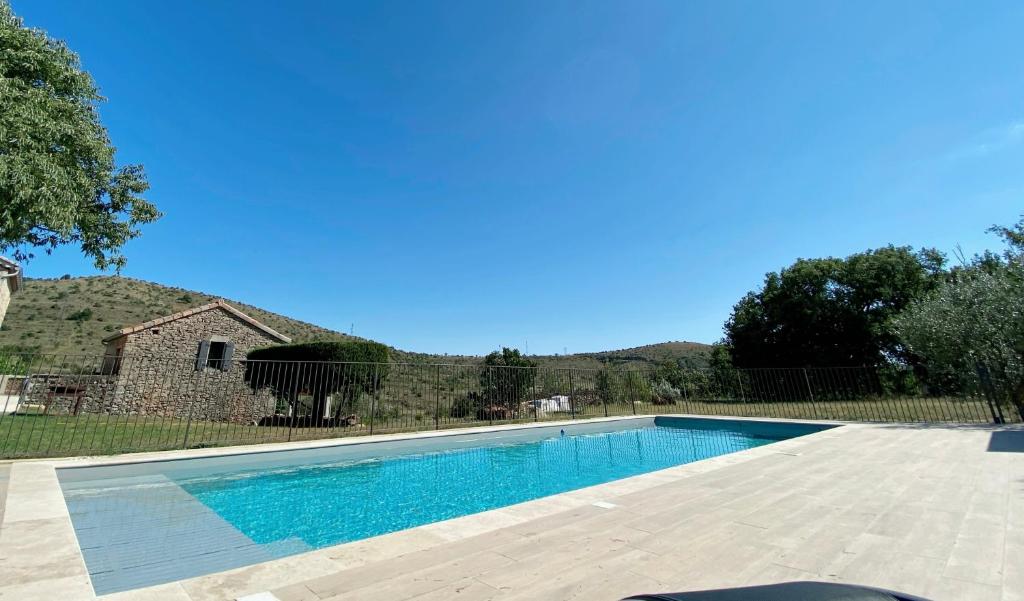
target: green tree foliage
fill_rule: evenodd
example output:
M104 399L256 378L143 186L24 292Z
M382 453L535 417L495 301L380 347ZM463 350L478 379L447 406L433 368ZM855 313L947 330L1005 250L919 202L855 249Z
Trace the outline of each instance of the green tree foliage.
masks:
M248 352L245 379L254 389L269 388L280 398L294 405L299 394L309 394L312 399L311 416L317 419L324 415L328 395L334 399L332 410L335 418L350 409L361 394L373 394L382 388L389 372L387 346L369 341L354 340L350 341L328 341L272 346Z
M93 316L93 311L89 308L85 308L80 310L76 311L69 315L66 319L71 321L75 321L82 322L90 320Z
M157 220L160 215L156 208L141 196L149 187L141 165L115 166L115 149L98 117L98 105L103 99L90 75L81 68L78 57L62 41L49 39L41 30L25 28L6 0L0 0L0 250L14 249L14 256L22 261L32 257L31 248L43 248L48 252L60 245L76 243L98 268L122 267L126 261L120 250L127 241L139 235L138 226Z
M801 259L779 272L767 274L762 289L748 294L736 304L726 326L725 342L733 365L737 367L785 367L878 365L896 359L911 359L892 328L892 318L914 301L934 289L943 276L943 257L938 251L926 249L915 253L908 247L889 246L852 255L846 258Z
M624 402L629 399L628 392L626 388L626 374L622 371L609 366L606 366L597 373L595 386L598 396L602 403L607 404L612 404Z
M1002 256L989 253L976 257L971 264L954 272L951 277L923 299L913 302L894 322L896 332L911 350L922 357L930 372L952 375L960 379L971 380L980 374L982 385L1002 403L1013 404L1024 419L1024 220L1012 228L992 228L1008 243L1008 249Z
M500 352L495 351L487 355L484 359L480 377L481 398L486 405L515 409L522 401L526 400L534 384L537 364L521 354L519 350L503 347Z

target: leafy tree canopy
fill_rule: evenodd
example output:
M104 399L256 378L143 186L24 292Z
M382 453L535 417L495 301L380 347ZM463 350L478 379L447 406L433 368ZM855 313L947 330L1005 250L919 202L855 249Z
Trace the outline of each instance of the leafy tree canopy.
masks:
M522 355L518 349L511 349L507 347L503 347L501 351L494 351L485 356L483 365L490 366L529 367L537 367L537 363Z
M980 373L987 381L981 382L1000 402L1014 405L1024 418L1024 220L1012 228L997 227L990 230L1000 235L1007 244L1007 250L1001 255L989 252L978 256L969 264L953 273L951 277L922 299L912 302L906 310L894 320L895 331L911 350L922 357L930 371L972 381Z
M480 379L481 394L484 401L489 404L510 407L526 399L534 383L536 375L536 369L500 369L504 368L536 368L538 364L521 354L519 350L503 347L501 351L494 351L485 357L483 362L485 369L481 370Z
M149 187L141 165L115 166L115 150L98 116L98 105L103 99L90 75L81 68L78 57L62 41L49 39L41 30L25 28L6 0L0 0L0 250L13 249L15 258L22 260L32 258L31 248L43 248L48 252L61 245L76 243L98 268L121 267L126 263L121 248L129 240L139 235L139 226L156 220L160 215L156 208L141 196Z
M747 294L735 306L725 328L725 341L732 363L737 367L783 367L876 365L890 360L908 358L906 350L892 329L892 318L910 303L936 287L943 275L944 257L937 250L925 249L915 253L910 247L888 246L855 254L845 258L801 259L779 272L766 274L762 289Z

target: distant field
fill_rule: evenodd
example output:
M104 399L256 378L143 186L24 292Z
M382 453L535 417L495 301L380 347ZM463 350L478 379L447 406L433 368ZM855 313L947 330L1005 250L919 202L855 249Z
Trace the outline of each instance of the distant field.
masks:
M134 416L87 415L83 416L7 415L0 418L0 458L113 454L118 453L251 444L357 436L371 434L371 423L365 423L345 429L267 427ZM574 417L584 418L621 415L686 413L695 415L884 422L928 422L991 423L991 416L986 403L945 398L933 399L906 398L896 399L818 403L800 402L789 403L687 402L674 405L658 405L647 403L598 405L582 406ZM516 420L483 421L471 418L456 419L444 417L437 420L420 409L381 418L372 427L372 433L415 431L536 421L572 419L570 412L556 412L537 415L527 414ZM1010 421L1017 421L1017 416L1006 413Z

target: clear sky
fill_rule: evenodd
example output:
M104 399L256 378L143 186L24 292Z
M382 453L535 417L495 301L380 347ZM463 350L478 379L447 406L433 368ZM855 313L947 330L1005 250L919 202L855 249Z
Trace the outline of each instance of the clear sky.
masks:
M499 2L178 2L12 0L25 21L69 42L109 99L101 113L124 162L143 162L153 186L149 196L167 215L128 246L125 275L233 298L308 321L422 352L485 353L503 344L545 353L603 350L669 340L716 341L732 305L764 275L802 257L841 255L891 243L972 252L995 244L985 227L1015 221L1024 202L1024 3L914 1ZM94 274L75 250L69 248L27 264L29 277Z

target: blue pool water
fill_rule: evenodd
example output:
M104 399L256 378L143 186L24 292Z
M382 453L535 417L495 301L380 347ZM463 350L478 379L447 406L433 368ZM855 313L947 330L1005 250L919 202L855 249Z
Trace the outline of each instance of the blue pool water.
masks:
M758 446L818 429L759 428L751 423L702 420L660 420L658 425L576 434L543 428L524 439L478 439L477 446L444 449L437 439L417 451L373 456L365 444L355 457L321 452L296 464L281 459L245 465L240 469L204 469L201 463L180 461L101 469L93 477L86 473L60 474L65 498L98 595L219 571L483 511Z

